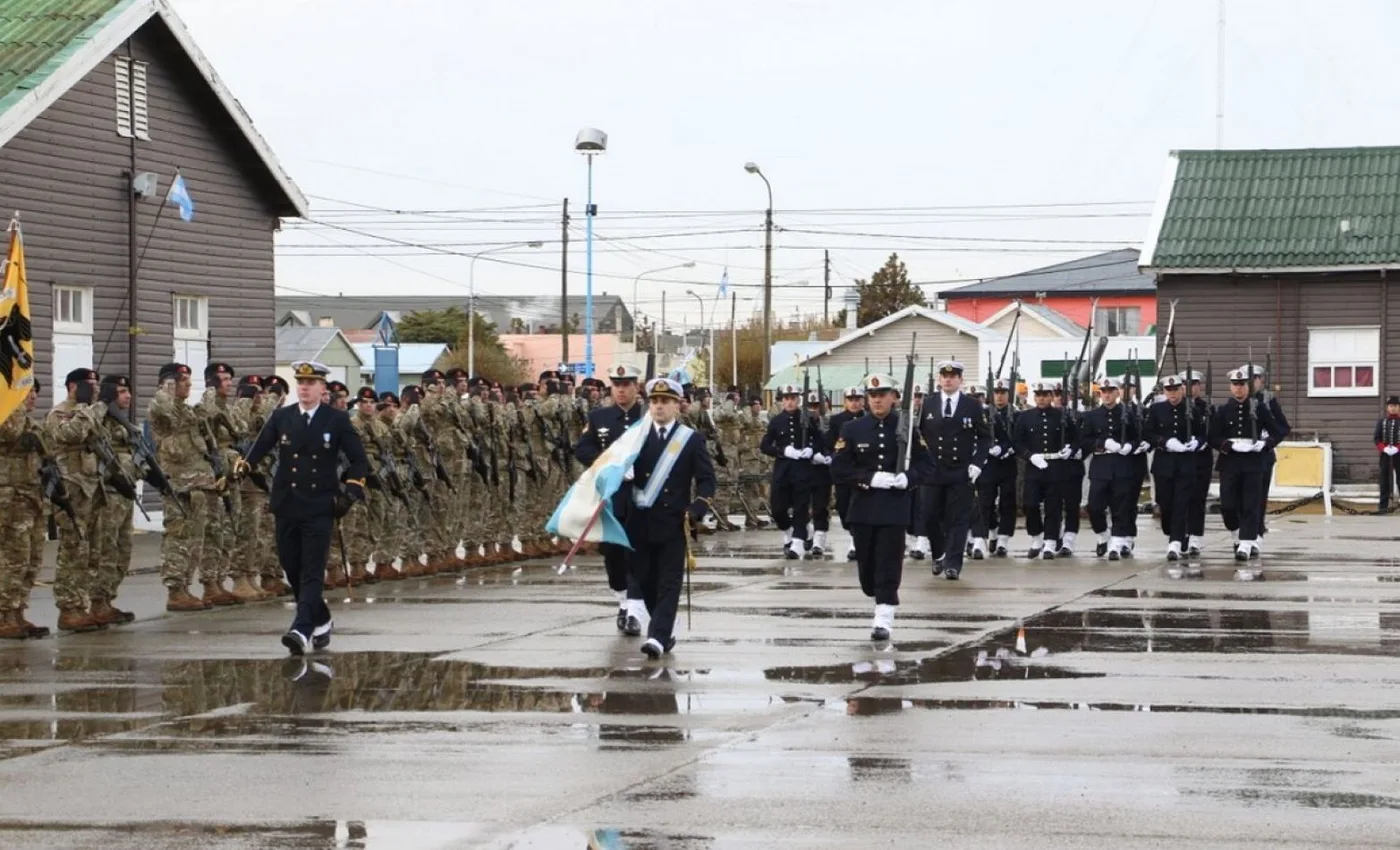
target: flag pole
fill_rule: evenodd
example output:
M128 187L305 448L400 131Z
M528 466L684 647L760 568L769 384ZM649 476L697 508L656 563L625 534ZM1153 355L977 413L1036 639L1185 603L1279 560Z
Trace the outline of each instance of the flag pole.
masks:
M556 573L561 575L571 568L573 559L597 520L607 500L600 498L599 503L582 532L573 544L563 561L556 569Z

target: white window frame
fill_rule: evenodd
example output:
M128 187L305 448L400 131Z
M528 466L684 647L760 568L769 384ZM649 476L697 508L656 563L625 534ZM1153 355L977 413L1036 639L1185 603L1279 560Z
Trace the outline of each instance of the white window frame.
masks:
M1362 326L1332 326L1308 327L1308 352L1307 377L1309 397L1378 397L1380 393L1380 327L1376 325ZM1368 387L1318 387L1314 385L1314 369L1325 367L1370 367L1372 371L1372 385ZM1336 344L1339 340L1318 339L1317 334L1371 334L1372 340L1359 340L1360 344L1351 351L1339 350Z
M129 56L114 56L117 134L123 138L132 138L134 121L134 137L149 141L149 123L147 63L138 61Z
M93 313L93 289L89 287L59 286L55 284L52 288L53 304L53 331L57 333L85 335L91 336L94 332ZM72 318L71 307L67 310L62 309L66 300L70 306L74 297L79 299L79 315L76 320Z
M175 293L172 297L172 335L174 339L207 341L209 337L208 309L209 309L208 297ZM186 315L194 318L196 326L181 327L181 314L182 308L186 310Z
M1097 307L1092 318L1096 333L1110 337L1117 336L1137 336L1140 332L1142 321L1142 307L1133 305L1115 305ZM1133 311L1135 315L1135 320L1131 328L1123 328L1126 311ZM1100 313L1107 313L1113 311L1114 322L1100 321ZM1114 326L1115 332L1104 331L1105 326L1110 324Z

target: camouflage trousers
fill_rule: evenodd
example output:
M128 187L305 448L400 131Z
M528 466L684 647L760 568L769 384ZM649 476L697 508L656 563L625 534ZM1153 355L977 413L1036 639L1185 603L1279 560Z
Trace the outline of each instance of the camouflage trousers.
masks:
M264 554L262 550L264 536L262 526L266 525L270 528L272 524L268 508L267 494L254 487L240 487L238 493L236 534L233 548L234 552L229 572L236 578L245 576L251 580L258 580L263 574Z
M344 559L348 561L345 565L347 569L365 566L373 557L375 545L375 535L371 525L371 511L368 503L373 501L381 491L372 490L367 492L367 498L354 503L347 514L338 521L340 534L344 540L345 552L342 554L339 548L339 539L332 539L332 545L337 559Z
M271 513L265 497L262 506L258 513L259 518L252 533L252 538L258 541L254 554L261 575L264 579L283 580L285 575L278 556L275 534L275 518Z
M206 545L208 528L211 524L211 515L214 510L224 511L217 492L202 490L188 490L182 503L184 510L167 508L164 513L164 533L161 549L162 560L161 578L168 589L187 589L198 573L201 582L213 585L218 570L206 564L215 557L215 551Z
M77 520L76 526L64 511L56 512L59 531L59 544L53 591L55 602L58 608L87 608L98 583L102 516L100 490L90 496L76 485L68 484L69 497Z
M216 492L211 494L210 512L205 541L206 556L201 565L201 583L219 583L226 577L236 574L235 565L239 544L238 518L241 510L241 491L236 487L225 490L223 494ZM229 508L225 504L222 495L228 495Z
M101 515L98 530L98 570L94 584L89 590L91 598L110 601L116 598L121 584L129 574L132 555L133 502L115 493L107 492L100 510Z
M27 606L30 593L42 563L46 527L41 496L37 493L17 491L13 488L0 488L0 515L6 518L0 526L0 611L15 611Z
M378 564L390 564L398 557L407 557L404 553L409 530L406 526L413 521L403 509L403 502L389 491L372 491L369 500L370 523L375 532L374 562Z
M455 492L441 479L434 477L427 482L428 498L426 511L420 516L424 535L423 546L430 562L441 560L452 554L457 544L457 539L453 529L456 513Z
M563 471L558 465L551 465L531 492L531 508L528 526L520 529L522 541L528 539L538 542L547 542L551 536L544 528L567 485L567 480Z

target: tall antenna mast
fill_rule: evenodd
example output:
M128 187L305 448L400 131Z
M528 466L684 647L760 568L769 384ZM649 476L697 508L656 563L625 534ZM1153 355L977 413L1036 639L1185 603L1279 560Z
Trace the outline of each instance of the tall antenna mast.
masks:
M1224 147L1224 140L1225 54L1226 20L1226 0L1217 0L1218 15L1217 26L1216 106L1215 125L1215 145L1217 149Z

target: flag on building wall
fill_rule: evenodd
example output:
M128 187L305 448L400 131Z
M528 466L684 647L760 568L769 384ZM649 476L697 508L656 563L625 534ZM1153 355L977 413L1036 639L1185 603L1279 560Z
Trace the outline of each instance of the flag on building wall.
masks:
M194 204L186 186L183 176L177 171L176 175L167 194L167 202L178 207L180 216L183 221L188 222L194 218Z
M22 238L17 217L12 219L9 228L9 246L0 274L3 283L0 289L0 421L6 420L14 411L22 406L33 385L33 370L34 362L32 328Z

